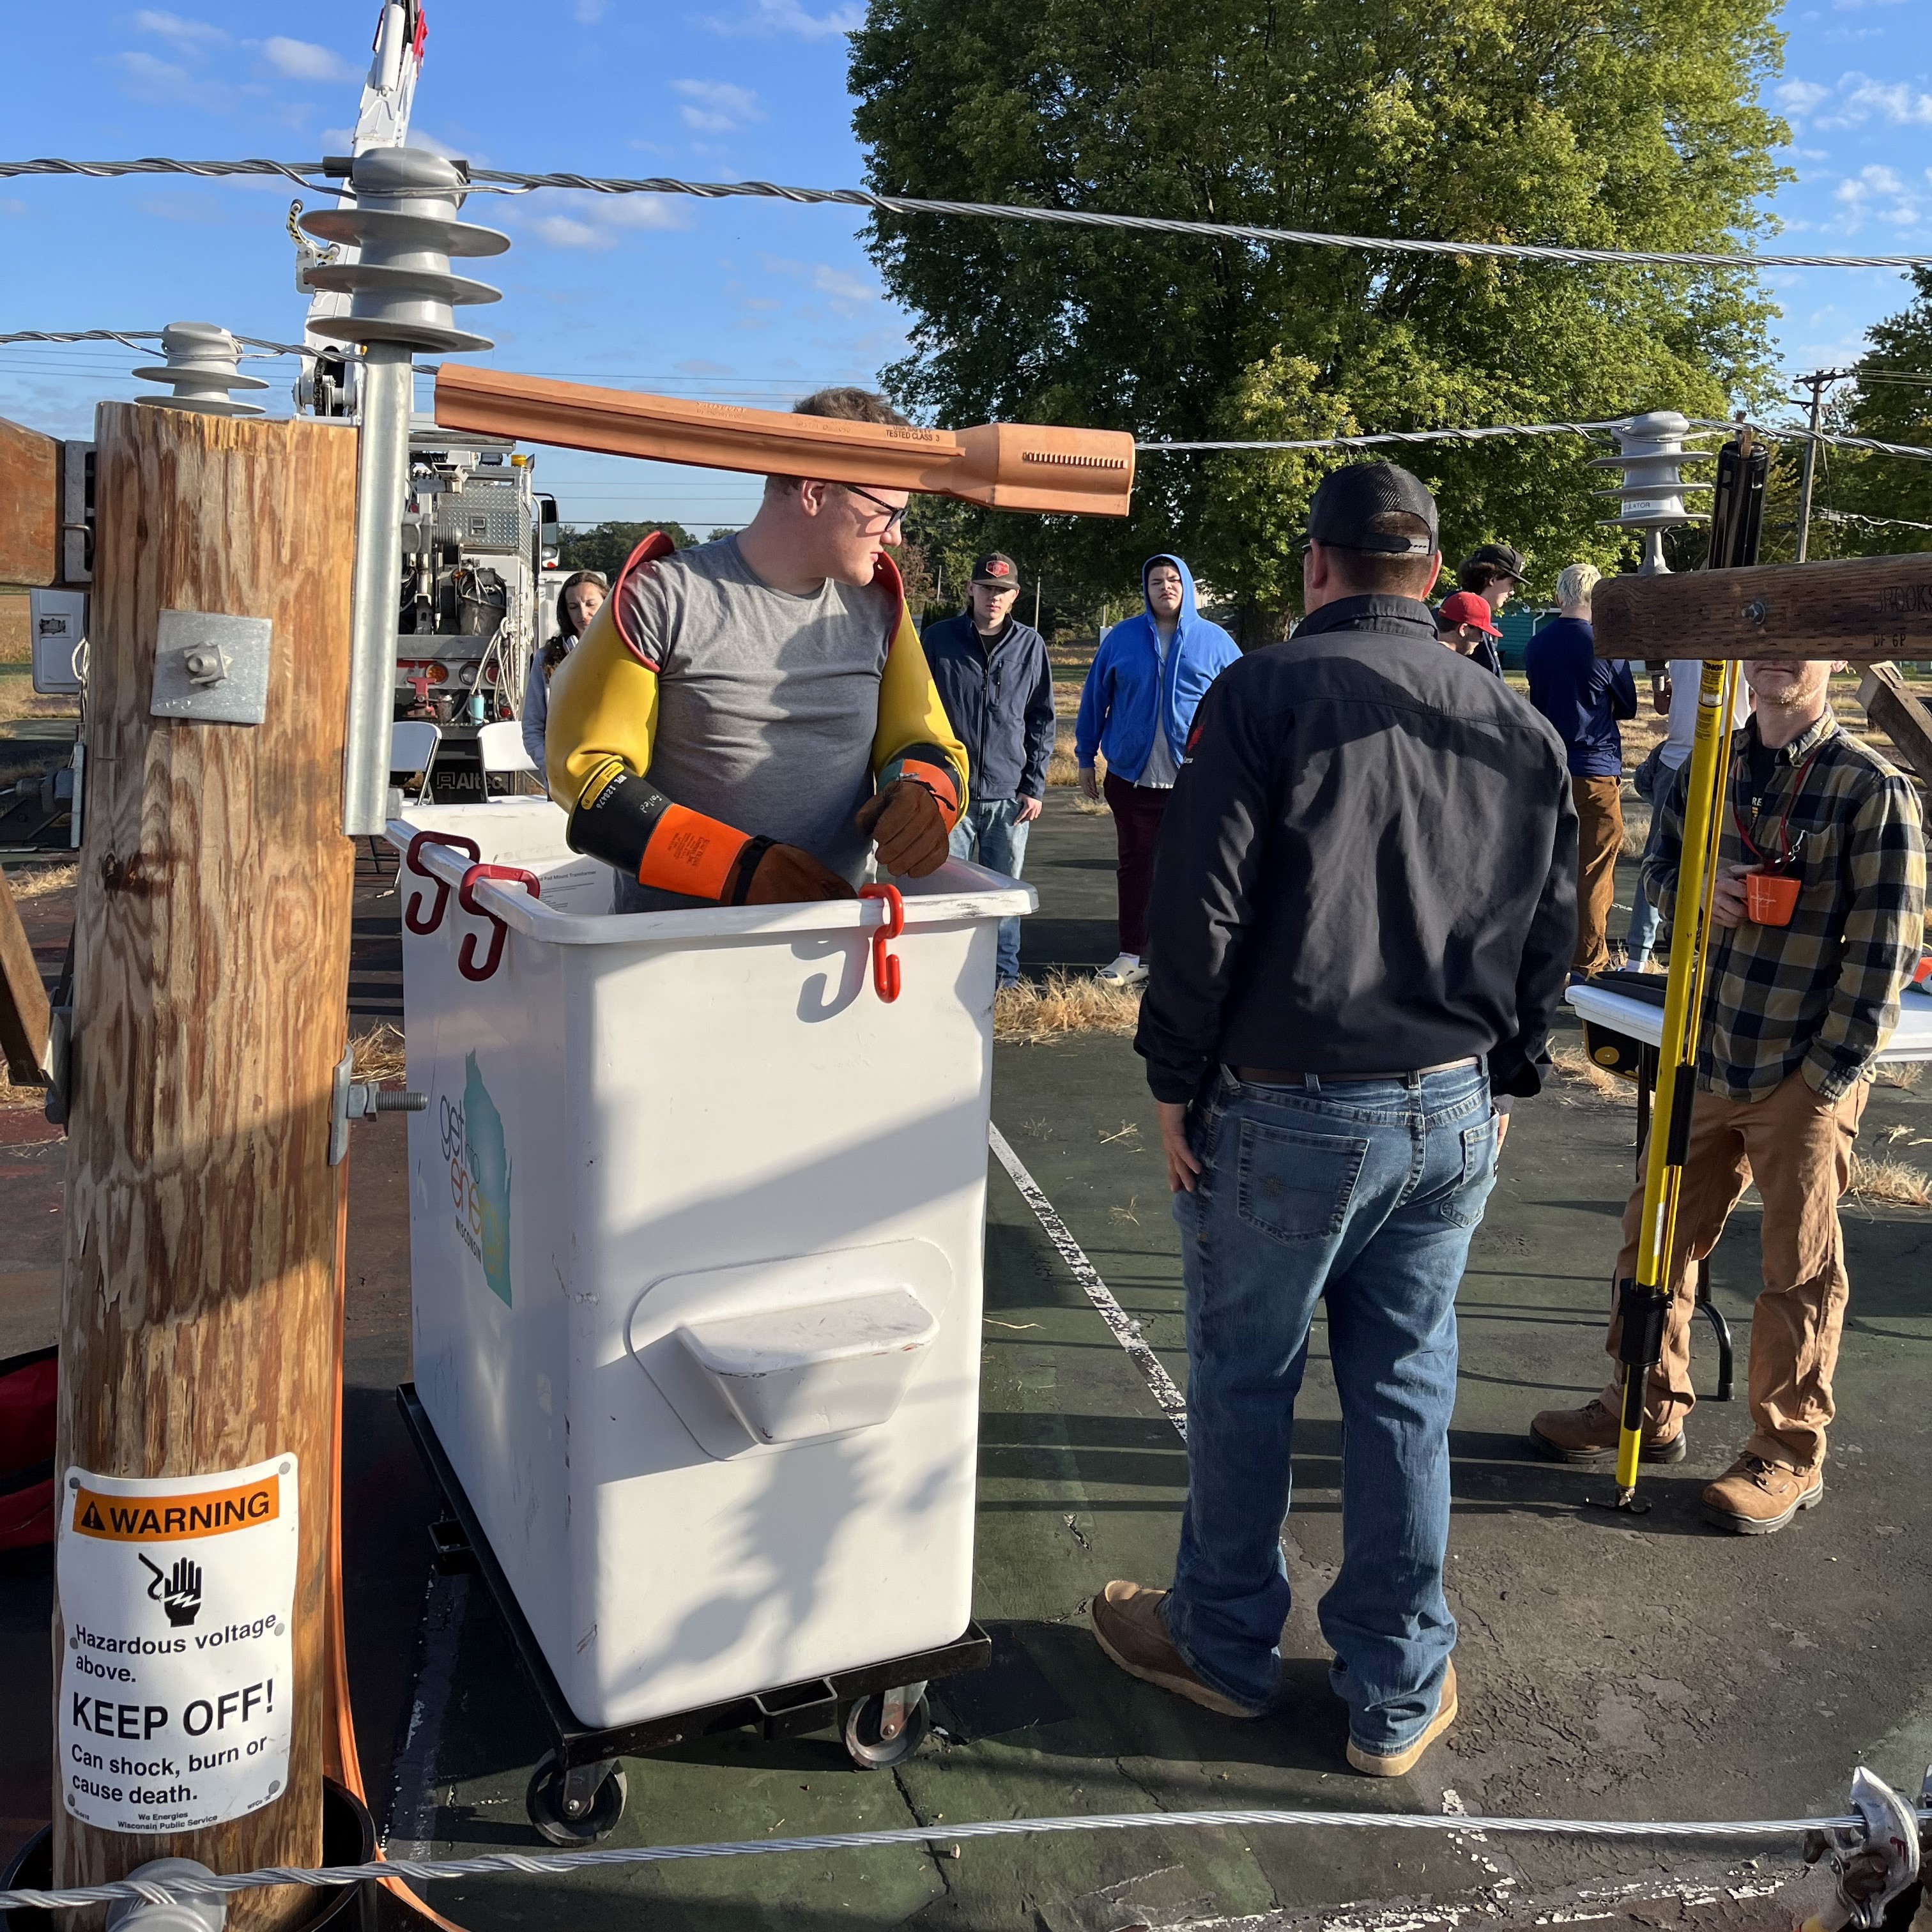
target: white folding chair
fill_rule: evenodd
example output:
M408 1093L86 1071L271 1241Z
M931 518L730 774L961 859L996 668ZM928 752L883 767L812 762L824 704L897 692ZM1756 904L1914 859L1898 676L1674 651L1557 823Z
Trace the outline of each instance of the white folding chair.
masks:
M429 803L433 763L440 742L440 728L434 722L406 719L392 724L390 778L411 777L419 772L423 783L416 802Z
M429 803L433 765L441 736L440 728L434 722L416 720L397 721L392 727L392 749L389 776L393 786L399 778L406 782L420 774L422 784L415 802ZM380 849L375 837L370 836L371 855L380 876Z
M522 772L536 773L537 768L523 741L520 721L506 719L482 725L478 734L478 743L485 799L490 797L490 782L492 775ZM499 798L514 798L523 795L513 790L506 790Z

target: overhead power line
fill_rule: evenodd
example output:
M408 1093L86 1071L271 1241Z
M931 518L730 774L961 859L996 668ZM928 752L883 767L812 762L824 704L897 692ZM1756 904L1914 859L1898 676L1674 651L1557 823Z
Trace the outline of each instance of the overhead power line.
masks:
M687 195L704 199L764 198L804 205L848 206L899 215L946 215L1389 254L1542 261L1570 265L1745 270L1773 268L1911 268L1932 264L1932 255L1768 254L1721 250L1648 250L1575 248L1552 244L1366 236L1120 214L1086 209L968 202L883 194L860 188L818 189L758 182L697 182L674 178L608 178L564 172L533 173L474 168L468 178L478 190L520 194L548 188L608 195ZM52 158L0 163L0 179L36 175L106 178L137 175L182 174L211 178L270 176L309 187L340 184L322 163L261 160L190 162L162 157L118 161L87 162Z
M1388 432L1300 440L1142 440L1135 446L1141 453L1203 453L1250 451L1302 452L1562 435L1592 436L1614 432L1624 425L1618 422L1502 425ZM1763 438L1808 441L1914 459L1932 460L1932 448L1826 432L1814 433L1798 426L1753 426L1755 434ZM1735 433L1742 425L1734 422L1694 418L1690 430L1694 436Z
M73 332L28 331L0 334L0 345L24 343L64 344L98 341L117 343L142 354L151 353L145 344L160 340L163 331L134 330L122 332L96 329ZM272 356L312 355L316 352L314 346L283 344L236 334L234 340L269 352Z

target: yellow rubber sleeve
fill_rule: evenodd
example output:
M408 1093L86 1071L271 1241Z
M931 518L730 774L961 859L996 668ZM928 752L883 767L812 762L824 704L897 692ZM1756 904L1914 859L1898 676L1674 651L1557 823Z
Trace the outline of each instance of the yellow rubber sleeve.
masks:
M649 772L658 716L658 676L628 650L617 628L614 596L602 605L580 641L551 674L545 736L545 779L550 797L568 812L574 809L592 782L618 764L640 777Z
M876 777L892 760L916 746L929 746L944 754L957 778L958 808L946 817L949 830L963 814L968 805L968 761L965 749L948 718L910 615L902 598L880 681L877 727L872 746L872 768Z

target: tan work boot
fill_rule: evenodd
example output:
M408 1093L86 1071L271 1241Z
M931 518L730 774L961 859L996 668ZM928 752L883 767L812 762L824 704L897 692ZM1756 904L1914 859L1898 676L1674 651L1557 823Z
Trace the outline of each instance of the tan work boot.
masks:
M1184 1697L1219 1714L1240 1718L1259 1715L1221 1694L1202 1681L1180 1655L1166 1628L1161 1608L1168 1592L1118 1580L1109 1582L1090 1606L1094 1634L1103 1652L1128 1674Z
M1530 1442L1539 1454L1566 1464L1592 1464L1614 1454L1618 1445L1621 1425L1618 1414L1599 1399L1594 1399L1579 1409L1549 1409L1535 1414L1528 1430ZM1651 1463L1673 1463L1682 1460L1687 1450L1682 1424L1668 1436L1654 1430L1648 1419L1640 1436L1640 1461Z
M1457 1681L1453 1662L1447 1665L1436 1713L1421 1733L1408 1745L1393 1754L1378 1755L1364 1750L1351 1740L1347 1748L1347 1761L1356 1771L1372 1777L1394 1778L1406 1775L1418 1762L1430 1744L1455 1720L1459 1710Z
M1770 1462L1748 1450L1740 1455L1724 1475L1706 1486L1702 1496L1706 1516L1715 1526L1744 1535L1774 1533L1789 1524L1799 1511L1814 1508L1822 1499L1824 1487L1821 1466L1801 1471L1784 1463Z

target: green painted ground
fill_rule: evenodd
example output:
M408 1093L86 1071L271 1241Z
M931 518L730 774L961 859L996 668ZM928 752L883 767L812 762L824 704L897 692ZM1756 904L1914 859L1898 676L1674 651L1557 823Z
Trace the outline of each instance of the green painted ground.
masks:
M1932 1214L1847 1208L1854 1300L1839 1379L1840 1418L1827 1504L1779 1538L1728 1539L1702 1528L1696 1495L1749 1432L1742 1404L1700 1408L1688 1462L1645 1481L1657 1508L1640 1523L1584 1505L1609 1484L1534 1460L1522 1442L1531 1412L1600 1386L1601 1317L1631 1152L1629 1109L1562 1090L1521 1111L1464 1288L1450 1589L1460 1624L1463 1720L1410 1780L1376 1786L1348 1772L1312 1606L1339 1555L1337 1413L1318 1332L1299 1422L1295 1505L1285 1544L1298 1598L1284 1641L1288 1694L1277 1717L1250 1724L1216 1718L1120 1676L1093 1646L1084 1605L1109 1576L1166 1580L1185 1477L1180 1444L997 1164L990 1167L978 1614L998 1634L998 1661L935 1712L944 1732L896 1774L857 1774L830 1737L767 1745L745 1735L628 1764L629 1809L614 1843L737 1838L1019 1815L1251 1804L1628 1816L1760 1816L1838 1808L1854 1762L1914 1786L1932 1744L1932 1702L1922 1666L1932 1622L1921 1497L1932 1339ZM664 1924L703 1932L914 1925L1084 1932L1432 1898L1516 1918L1574 1887L1660 1884L1738 1863L1742 1852L1654 1860L1637 1845L1154 1831L966 1845L958 1856L910 1850L636 1870L571 1880L438 1886L434 1901L469 1926ZM1124 1040L1090 1038L998 1052L994 1116L1117 1294L1184 1383L1177 1259L1139 1066ZM533 1846L522 1792L542 1742L496 1618L473 1592L436 1775L438 1852ZM1029 956L1088 961L1112 956L1109 822L1078 817L1057 796L1028 867L1046 900ZM1744 1210L1716 1257L1716 1289L1744 1348L1756 1270L1754 1211ZM1932 1108L1916 1094L1880 1089L1868 1124L1932 1140Z

